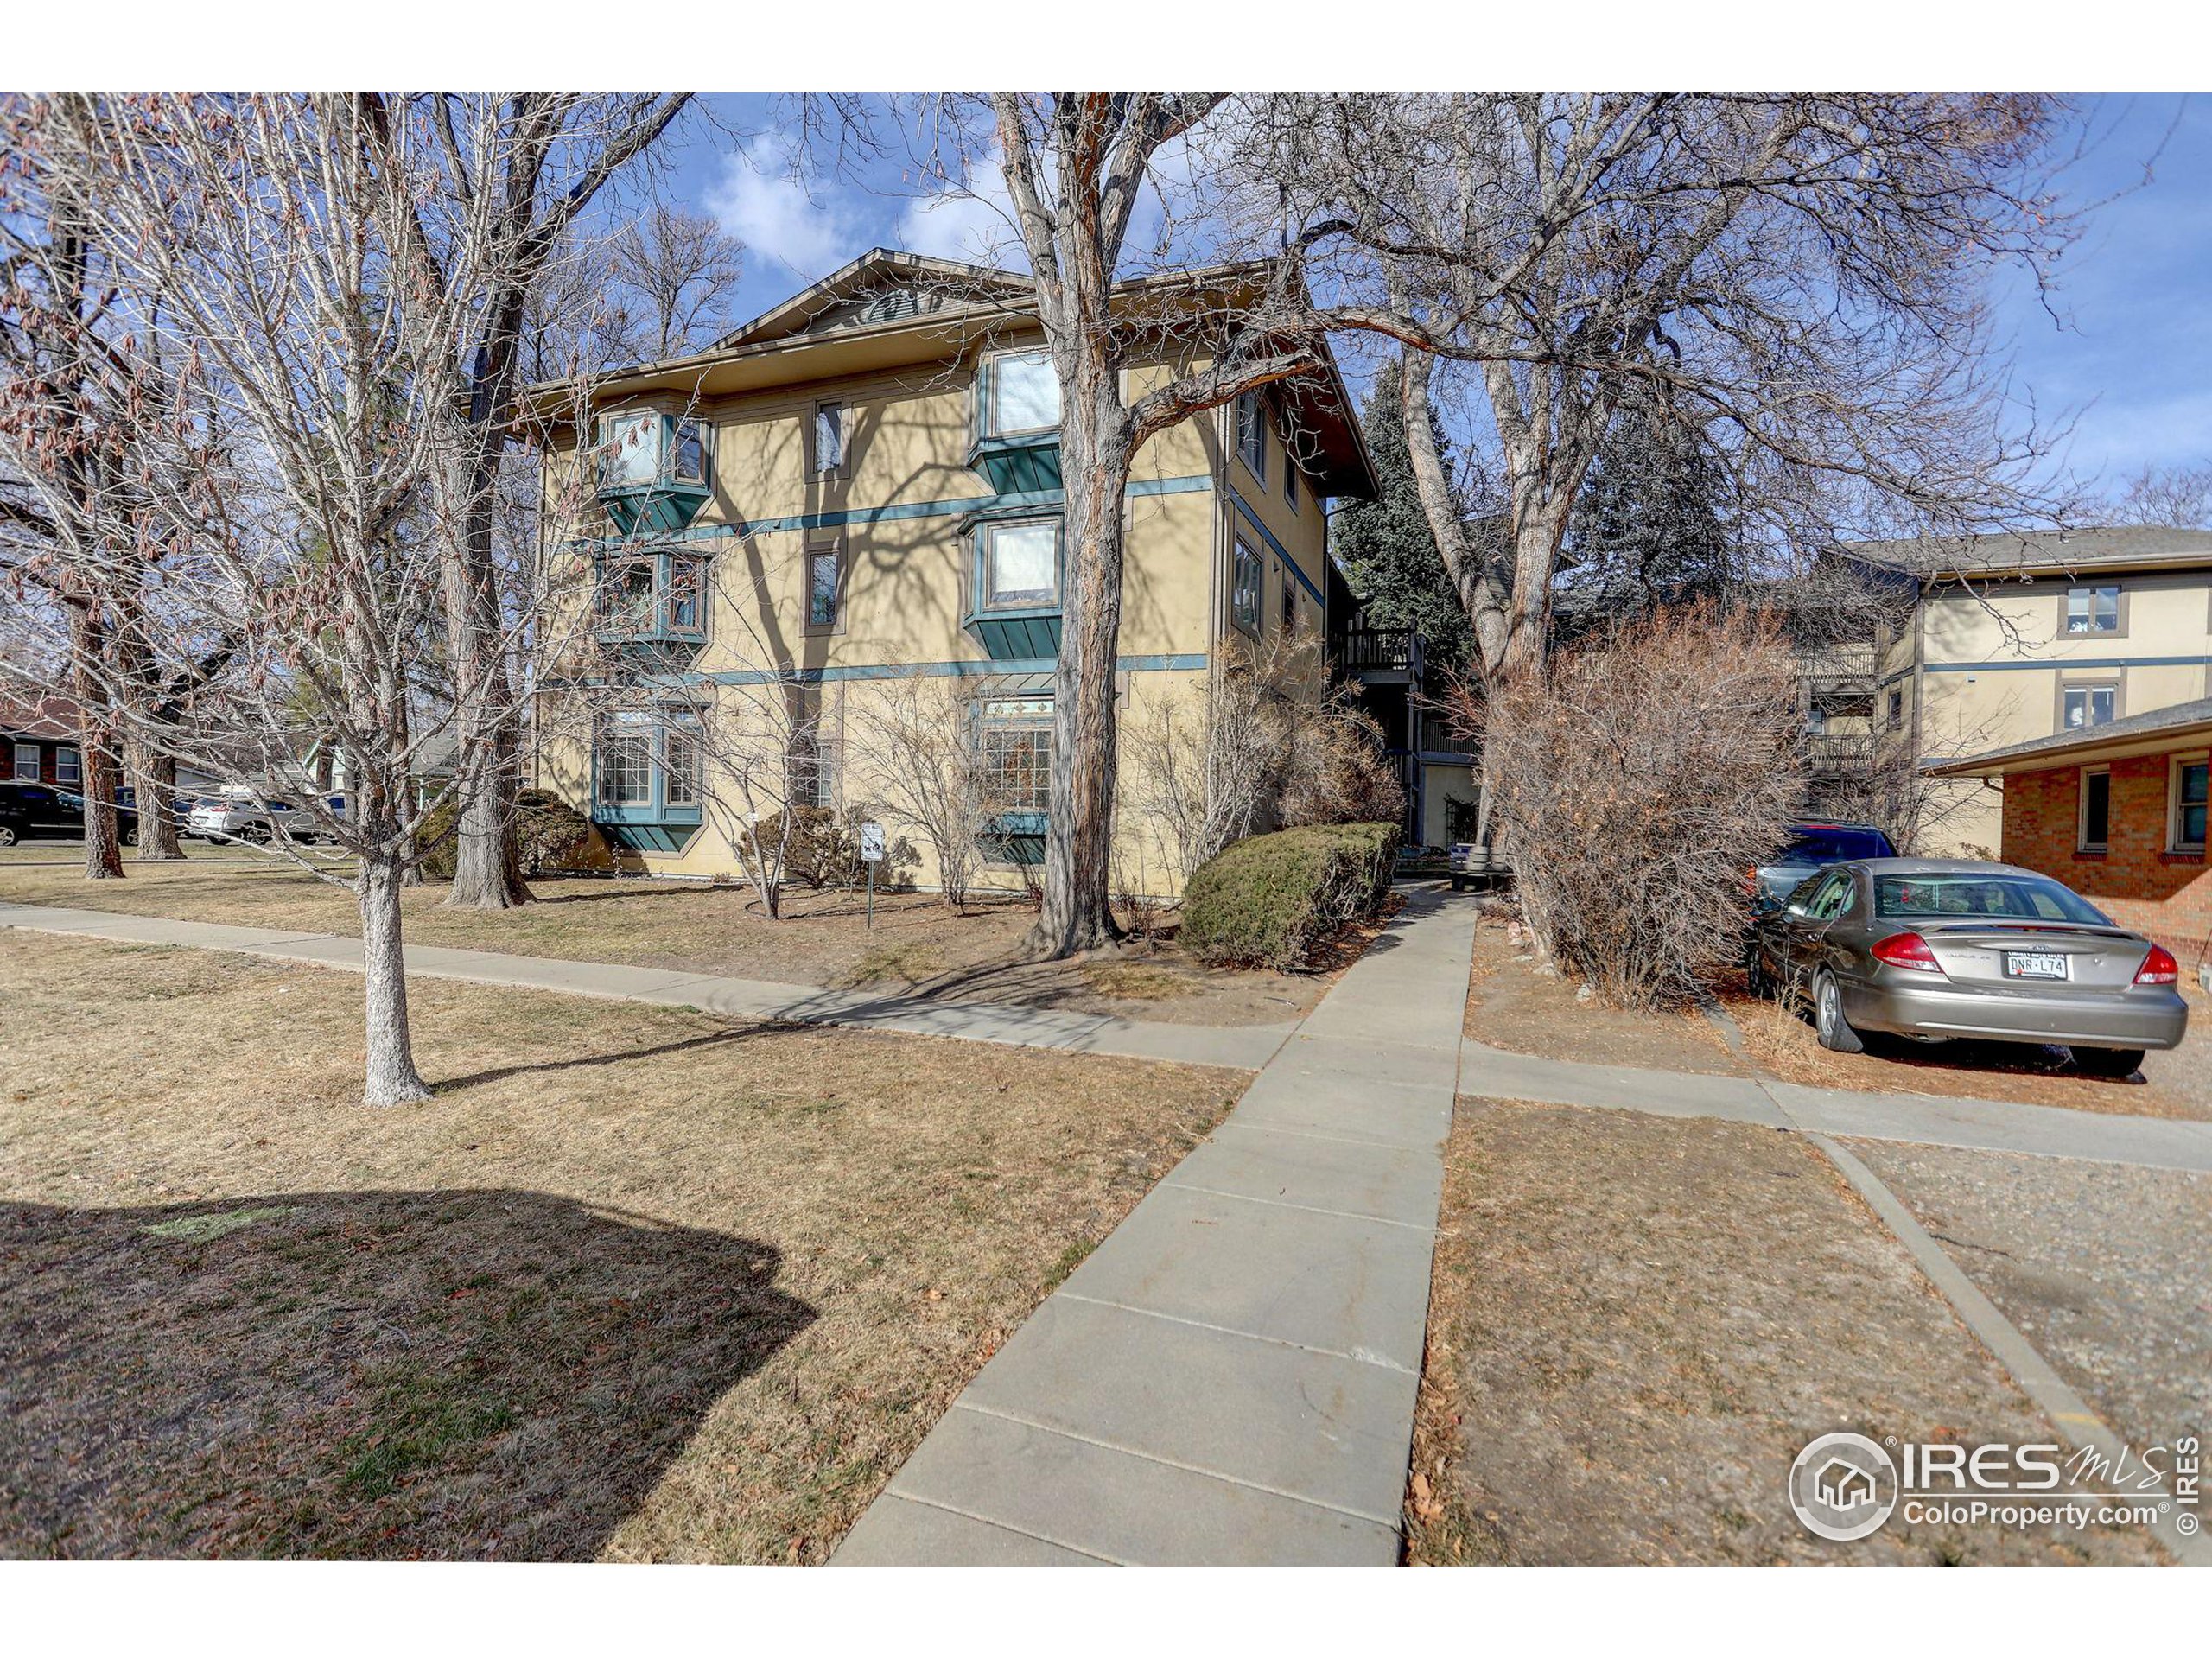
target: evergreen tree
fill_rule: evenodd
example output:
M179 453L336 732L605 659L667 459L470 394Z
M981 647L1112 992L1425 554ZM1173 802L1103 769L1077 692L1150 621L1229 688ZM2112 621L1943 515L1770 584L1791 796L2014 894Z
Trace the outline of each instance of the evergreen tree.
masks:
M1625 403L1613 417L1575 504L1564 543L1560 588L1589 594L1605 612L1640 612L1653 605L1722 594L1745 575L1745 548L1726 497L1726 475L1708 454L1699 435L1640 398Z
M1376 626L1411 628L1422 633L1429 664L1452 672L1468 674L1473 667L1473 639L1467 613L1453 587L1420 501L1407 448L1396 365L1389 363L1378 372L1362 422L1381 491L1376 499L1347 503L1335 516L1332 541L1335 556L1349 585ZM1440 427L1439 448L1449 459L1448 447Z

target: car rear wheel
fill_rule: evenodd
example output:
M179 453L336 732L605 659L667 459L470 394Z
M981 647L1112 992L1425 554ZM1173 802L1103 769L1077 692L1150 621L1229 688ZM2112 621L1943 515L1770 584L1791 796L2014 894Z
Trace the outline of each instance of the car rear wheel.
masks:
M1863 1052L1864 1041L1845 1018L1840 989L1833 976L1823 970L1816 978L1815 988L1815 1024L1818 1040L1823 1047L1837 1052L1855 1053Z
M239 839L256 844L267 844L272 838L271 828L267 824L261 823L245 824L238 832Z
M2146 1051L2137 1049L2120 1049L2075 1046L2071 1051L2074 1061L2078 1069L2091 1076L2124 1080L2139 1071Z

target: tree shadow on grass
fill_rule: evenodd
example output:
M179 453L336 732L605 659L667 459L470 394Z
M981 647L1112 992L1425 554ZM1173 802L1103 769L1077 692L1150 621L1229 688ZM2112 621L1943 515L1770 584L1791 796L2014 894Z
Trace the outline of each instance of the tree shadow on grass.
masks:
M808 1326L815 1310L773 1287L780 1255L766 1243L674 1226L536 1192L287 1193L126 1211L0 1204L0 1556L590 1559L647 1495L719 1397Z

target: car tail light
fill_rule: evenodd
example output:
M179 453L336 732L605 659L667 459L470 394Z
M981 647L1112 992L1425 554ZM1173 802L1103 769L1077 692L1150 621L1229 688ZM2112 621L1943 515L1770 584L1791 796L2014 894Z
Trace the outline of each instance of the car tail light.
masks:
M1905 931L1884 938L1871 947L1871 952L1877 960L1893 967L1916 971L1942 973L1942 969L1927 941L1917 932Z
M2153 944L2136 976L2134 982L2139 985L2172 985L2178 982L2179 969L2176 958L2162 946Z

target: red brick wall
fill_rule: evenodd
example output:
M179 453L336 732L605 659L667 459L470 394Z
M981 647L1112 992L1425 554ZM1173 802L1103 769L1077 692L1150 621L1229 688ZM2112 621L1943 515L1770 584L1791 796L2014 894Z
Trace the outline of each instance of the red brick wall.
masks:
M2170 758L2158 755L2113 761L2108 850L2101 855L2076 852L2080 770L2074 766L2006 776L2003 786L2003 856L2005 861L2051 875L2084 895L2123 924L2155 937L2180 958L2185 970L2194 965L2212 928L2212 873L2202 856L2180 856L2165 852Z

